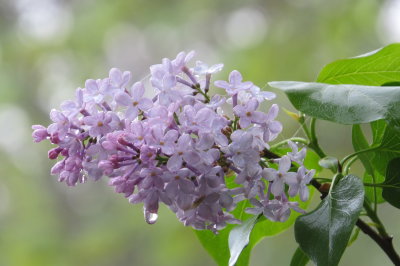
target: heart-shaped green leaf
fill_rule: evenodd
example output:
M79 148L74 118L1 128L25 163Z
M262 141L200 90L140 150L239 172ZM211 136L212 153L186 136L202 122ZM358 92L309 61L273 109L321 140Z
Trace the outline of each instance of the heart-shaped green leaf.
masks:
M384 84L389 84L400 80L400 44L395 43L378 50L357 57L346 59L338 60L325 66L320 73L317 81L322 83L337 84L353 84L377 86Z
M280 82L270 82L269 86L283 90L287 95L289 99L296 109L310 116L321 119L343 124L356 124L372 122L384 118L400 128L400 87L385 87L352 85L335 85L320 83L313 83L286 81Z
M348 243L353 228L358 218L363 205L364 197L364 191L362 182L357 176L349 175L340 180L333 188L333 189L314 211L301 216L296 220L295 227L295 237L301 248L315 264L319 265L330 266L337 265Z
M387 169L386 176L382 193L383 198L392 205L398 208L400 208L400 158L395 158L389 162Z

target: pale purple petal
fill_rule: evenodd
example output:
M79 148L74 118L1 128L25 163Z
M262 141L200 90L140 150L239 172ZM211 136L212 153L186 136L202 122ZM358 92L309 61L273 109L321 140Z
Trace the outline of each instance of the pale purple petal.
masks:
M169 158L167 165L168 170L172 171L176 171L179 170L182 166L182 157L176 154Z
M175 142L177 140L178 136L179 133L175 130L169 130L165 135L164 137L166 141L173 142Z
M188 163L194 165L198 164L201 160L201 158L197 152L193 151L188 151L184 153L184 160Z
M309 197L309 190L307 186L303 186L299 188L300 199L303 201L307 201Z
M131 76L132 76L130 71L124 71L122 77L122 82L121 86L126 86L129 82L131 78Z
M244 116L239 119L239 123L242 128L248 128L246 127L250 126L251 122L251 119L249 117L245 116Z
M264 98L268 100L271 100L276 98L276 94L272 92L266 91L261 91L259 94Z
M163 81L163 88L165 89L169 89L175 86L176 84L176 77L172 75L167 75L163 78L162 83Z
M131 120L135 119L138 115L138 108L131 106L132 107L128 107L128 109L127 109L125 114L127 118Z
M180 189L184 192L184 193L189 194L193 193L195 189L194 183L193 182L186 179L179 179L178 181Z
M130 96L126 93L124 92L120 92L115 95L115 101L120 104L124 106L131 106L132 104L132 100Z
M138 106L142 111L146 111L150 109L153 105L153 103L150 99L146 98L142 98L139 102Z
M284 184L282 179L281 178L277 178L272 182L271 187L271 192L276 196L280 196L284 191Z
M285 174L284 173L283 179L284 177L284 182L289 185L296 184L298 183L297 177L297 173L293 172L289 172Z
M96 81L92 79L88 79L88 81L87 79L85 83L85 87L89 92L90 93L96 93L94 92L98 91L98 86Z
M290 170L291 165L291 161L289 157L288 156L284 156L280 159L279 164L279 171L280 173L284 173L288 172L289 168Z
M210 134L201 134L199 138L199 140L196 146L198 149L202 150L206 150L211 148L214 144L214 139L212 135Z
M221 80L217 80L219 81L215 81L214 84L217 87L225 89L229 89L230 88L230 84L228 82Z
M249 101L246 106L247 111L255 111L258 107L259 103L256 99L253 99L249 100Z
M216 64L212 66L208 69L208 73L214 73L218 72L222 70L224 66L224 64Z
M275 119L277 116L279 112L279 106L277 104L273 104L270 108L269 112L268 113L268 119L271 120Z
M230 73L229 78L229 82L232 84L237 84L241 83L242 79L243 80L242 76L240 72L236 70L234 70Z
M267 115L265 113L256 111L254 112L253 112L251 117L252 122L256 123L261 124L265 122L266 122L267 118Z
M88 116L83 118L83 122L87 125L94 126L97 124L98 120L96 117L92 116Z
M145 89L143 83L141 82L135 82L137 83L133 84L131 89L132 97L133 100L138 101L143 97Z
M300 187L298 184L292 184L289 188L289 189L288 193L290 197L294 197L298 192Z
M109 73L110 78L112 82L116 85L120 85L121 84L123 80L122 78L122 74L121 70L120 70L117 68L112 68Z

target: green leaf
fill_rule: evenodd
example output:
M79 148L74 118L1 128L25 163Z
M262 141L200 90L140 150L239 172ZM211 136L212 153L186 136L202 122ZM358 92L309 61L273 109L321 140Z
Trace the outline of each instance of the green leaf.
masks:
M355 227L352 235L351 236L347 245L347 247L351 246L358 238L360 230L360 228L356 227Z
M389 187L383 187L383 190L382 195L384 199L392 205L397 208L400 208L400 158L395 158L389 162L387 169L386 178L384 184L388 186Z
M371 126L371 130L373 135L373 141L372 145L376 146L380 145L385 134L387 125L386 122L382 120L377 120L379 121L375 121L369 126Z
M360 56L336 61L329 64L324 67L317 78L317 82L322 83L327 83L323 85L313 85L319 83L301 84L280 84L272 83L273 88L277 85L287 87L291 90L288 96L296 108L308 115L335 122L346 124L354 124L370 122L380 119L387 119L392 122L397 126L400 126L400 107L396 107L395 103L399 98L393 87L386 89L376 87L338 86L329 87L326 84L350 84L374 86L399 86L400 76L400 44L396 43ZM385 107L386 99L391 97L392 92L396 95L397 100L389 101L392 105ZM387 98L382 102L380 97ZM371 94L371 90L378 90ZM321 115L317 109L321 109ZM362 113L364 109L366 111L364 115ZM308 97L308 101L303 99ZM346 104L346 99L350 102ZM320 89L324 91L317 91Z
M295 108L309 116L342 124L355 124L366 123L382 119L386 119L398 127L400 127L400 87L384 87L372 86L350 85L335 85L320 83L313 83L286 81L280 82L270 82L269 85L284 91Z
M301 248L315 264L327 266L337 265L346 247L357 219L362 209L364 198L364 191L362 182L357 176L349 175L343 178L335 185L331 191L315 210L298 218L295 224L295 237Z
M339 84L355 84L364 85L379 86L386 83L390 85L390 83L395 84L396 81L400 81L400 44L396 43L387 46L381 49L353 58L339 60L325 66L319 74L317 81L322 83Z
M378 187L366 186L365 189L365 194L367 198L370 202L382 203L386 202L384 198L382 196L382 188ZM363 182L371 184L378 184L383 182L384 180L384 176L380 175L379 173L374 171L373 176L371 175L367 172L364 173L363 178Z
M374 162L382 162L382 164L373 165L376 168L378 168L378 170L385 174L387 165L390 160L394 158L399 157L400 151L400 135L398 131L397 131L391 126L383 121L378 121L371 123L372 133L377 135L374 137L374 141L370 147L380 147L374 152L376 156L375 155Z
M370 153L360 153L358 157L366 170L363 177L364 182L376 184L377 183L383 182L384 178L383 174L380 173L374 169L373 160L372 160L375 155ZM353 125L352 132L352 141L354 150L357 151L365 150L371 148L365 137L363 133L360 125ZM365 187L365 194L368 199L372 202L376 202L381 203L385 201L381 195L382 189L377 187ZM380 141L383 136L380 129L386 128L386 123L384 126L374 127L375 130L372 130L373 136L373 145L380 145L379 141Z
M203 246L207 251L220 266L224 266L228 265L230 254L228 243L228 239L230 231L236 226L234 225L228 225L225 229L221 230L218 234L214 234L214 233L208 230L196 230L195 232L198 238ZM245 201L238 203L236 209L232 213L235 217L241 220L245 220L253 216L248 214L244 212L245 208L250 207L249 203ZM248 264L250 252L246 249L239 258L237 265L246 265Z
M353 147L356 152L358 151L365 150L370 148L370 146L363 133L360 125L356 124L358 125L353 125L352 130L352 139ZM362 153L358 155L358 156L368 173L372 173L373 171L373 167L371 164L367 153Z
M258 217L259 216L253 216L245 221L240 225L232 229L229 235L228 242L230 253L229 266L234 266L239 257L243 249L248 245L250 237L250 234L253 228L257 221Z
M290 265L291 266L306 266L309 261L309 259L307 255L302 251L300 247L298 247L295 252L291 260Z
M354 125L352 134L353 144L355 151L365 150L369 148L375 148L375 150L364 153L358 155L366 170L364 177L364 182L369 183L374 183L376 184L384 182L388 164L391 160L400 156L400 134L383 120L379 120L371 123L372 139L372 143L368 144L359 125ZM377 202L380 203L385 201L382 195L382 188L376 187L369 187L365 189L367 198L371 201L375 203L375 190L376 194Z
M338 169L338 165L339 163L337 158L329 156L325 157L320 160L319 161L319 165L324 168L332 170L335 174L336 173Z

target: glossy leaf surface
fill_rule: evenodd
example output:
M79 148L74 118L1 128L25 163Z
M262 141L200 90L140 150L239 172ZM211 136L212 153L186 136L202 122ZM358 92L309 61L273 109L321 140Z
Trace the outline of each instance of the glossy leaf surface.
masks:
M333 188L331 192L320 204L315 210L298 218L295 224L295 237L301 248L315 264L328 266L337 265L348 243L353 228L362 208L364 199L364 191L362 182L357 176L349 175L340 180Z
M286 81L280 82L270 82L269 85L275 88L283 90L287 95L289 99L296 109L310 116L321 119L343 124L356 124L372 122L381 119L385 119L400 127L400 92L400 87L384 87L372 86L350 85L334 85L322 83L314 83Z
M228 242L230 253L229 266L233 266L236 262L240 255L243 249L248 245L250 238L250 234L253 228L257 221L258 217L259 216L253 216L245 221L240 225L233 228L230 233L229 235Z

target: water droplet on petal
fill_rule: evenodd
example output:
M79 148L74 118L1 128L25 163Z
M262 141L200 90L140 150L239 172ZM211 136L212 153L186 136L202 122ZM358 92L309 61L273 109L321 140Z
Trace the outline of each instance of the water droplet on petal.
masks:
M153 224L157 221L158 217L158 214L157 213L153 213L148 211L145 209L144 208L144 213L145 221L149 224Z
M84 173L81 178L81 183L86 183L87 181L87 177Z

